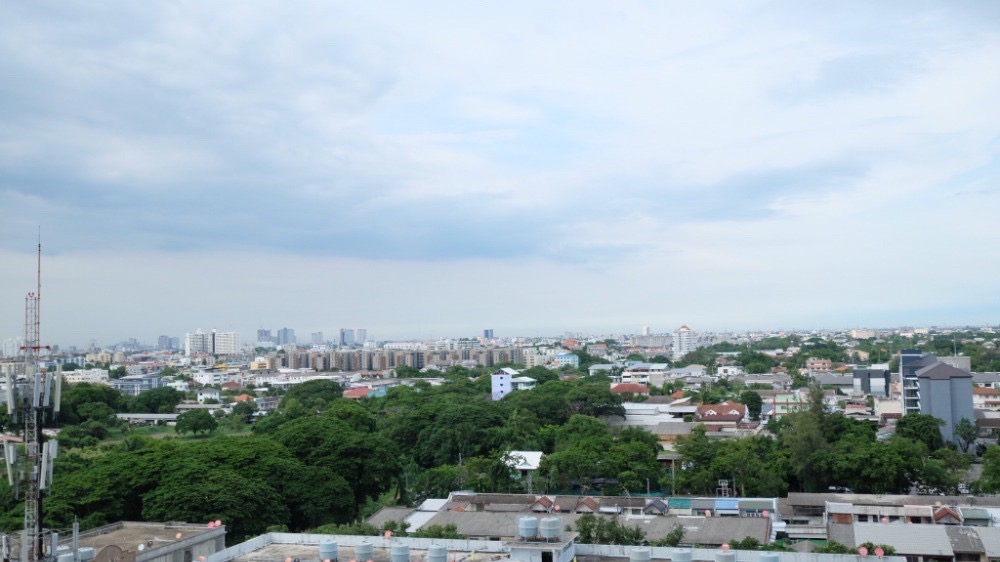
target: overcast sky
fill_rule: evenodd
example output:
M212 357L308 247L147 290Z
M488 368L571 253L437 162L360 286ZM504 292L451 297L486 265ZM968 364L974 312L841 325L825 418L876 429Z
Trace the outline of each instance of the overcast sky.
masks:
M24 295L34 287L34 253L39 226L44 244L42 338L46 344L82 345L214 329L242 331L247 342L258 327L332 332L341 327L365 327L374 338L470 336L492 327L498 336L594 332L670 331L684 323L697 330L1000 323L1000 2L572 2L3 2L0 13L0 339L23 334Z

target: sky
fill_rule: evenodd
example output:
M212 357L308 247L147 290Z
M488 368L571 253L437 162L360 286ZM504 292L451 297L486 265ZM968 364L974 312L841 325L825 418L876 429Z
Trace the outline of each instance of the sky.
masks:
M497 336L670 331L683 324L699 330L883 327L1000 323L1000 66L1000 2L672 2L450 2L66 1L0 2L0 339L23 334L25 294L35 288L35 256L40 229L43 247L42 341L67 346L182 335L196 329L238 330L251 342L257 328L294 328L299 336L361 326L378 339L474 336L491 327Z

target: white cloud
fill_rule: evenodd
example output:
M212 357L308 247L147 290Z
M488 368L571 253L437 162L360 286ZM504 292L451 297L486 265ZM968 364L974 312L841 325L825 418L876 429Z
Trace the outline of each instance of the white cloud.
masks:
M31 248L38 223L66 272L67 308L97 296L107 323L96 337L204 324L295 324L333 330L338 319L392 330L499 327L590 328L642 318L705 325L809 325L870 319L903 322L907 308L932 314L971 310L989 295L997 265L986 258L997 245L990 210L997 208L998 110L1000 39L989 7L973 4L917 7L906 4L801 6L790 2L758 2L724 6L683 3L345 4L190 4L2 5L0 13L0 104L0 187L10 220L0 224L0 247L14 263ZM0 278L0 312L16 320L24 278ZM220 293L200 274L221 264L237 279ZM946 264L907 282L903 273L911 263ZM273 264L264 275L246 276L244 262ZM216 299L185 301L191 285ZM259 320L233 309L258 301ZM135 307L151 309L140 321L127 316ZM59 320L88 331L73 315ZM19 332L9 320L0 330Z

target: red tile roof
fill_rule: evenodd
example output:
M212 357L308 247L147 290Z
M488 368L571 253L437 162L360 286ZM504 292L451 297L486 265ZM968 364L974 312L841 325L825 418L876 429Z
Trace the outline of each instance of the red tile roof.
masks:
M643 384L633 383L622 383L611 386L611 393L622 394L649 394L649 388Z
M362 387L358 388L350 389L343 392L343 397L350 399L358 399L367 397L370 389L366 387Z

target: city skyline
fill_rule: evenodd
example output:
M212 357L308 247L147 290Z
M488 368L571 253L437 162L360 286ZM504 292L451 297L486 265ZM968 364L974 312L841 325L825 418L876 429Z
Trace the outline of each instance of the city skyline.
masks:
M734 5L573 3L306 4L5 3L0 10L0 162L0 265L0 338L23 334L24 295L35 288L35 245L40 227L44 246L41 313L43 342L73 345L193 331L294 327L302 337L358 325L382 340L497 333L633 332L646 325L704 331L998 324L996 212L1000 207L1000 75L993 70L1000 55L1000 4L978 2L805 4L761 1Z
M1000 334L1000 325L925 325L801 328L760 328L741 330L690 330L695 336L730 336L775 335L779 334L800 335L809 333L826 334L843 334L855 337L853 332L860 332L856 339L866 339L887 333L921 335L959 331L978 331L985 329ZM162 334L149 338L127 335L106 341L76 342L42 342L46 345L57 346L61 353L72 347L79 351L87 349L91 343L98 348L109 349L119 346L137 346L141 348L185 350L187 337L199 334L206 336L216 332L238 335L241 346L251 346L258 343L268 343L253 337L252 333L264 331L277 332L282 330L258 329L250 333L234 330L199 329L185 332L177 336ZM553 339L557 340L578 338L588 340L612 337L664 337L673 340L675 347L678 340L678 332L690 327L685 325L674 329L655 330L645 331L650 326L642 326L635 330L583 332L577 331L565 331L557 333L536 333L518 332L494 337L499 340L532 339ZM483 334L466 334L457 333L410 337L404 336L385 338L369 336L366 341L376 344L388 343L427 343L446 340L477 339ZM342 345L338 337L327 337L320 343L309 337L293 342L279 342L273 335L270 344L277 348L289 344L299 348ZM0 357L13 357L19 354L16 347L11 348L15 352L8 352L8 347L21 341L23 334L0 338L3 348ZM361 342L355 341L343 347L363 347ZM682 344L681 348L686 350L686 345ZM292 331L296 329L284 327Z

